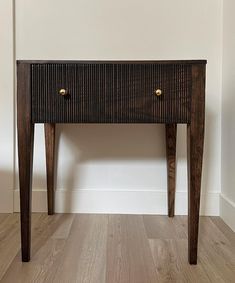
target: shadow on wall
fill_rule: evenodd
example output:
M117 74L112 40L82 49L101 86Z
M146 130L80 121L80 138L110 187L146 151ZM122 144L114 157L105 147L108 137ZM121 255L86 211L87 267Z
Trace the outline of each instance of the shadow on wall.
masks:
M165 135L165 129L164 125L158 124L68 124L56 124L56 147L55 182L55 189L63 189L70 190L81 188L82 179L87 178L83 165L92 161L105 162L119 161L124 162L132 161L136 162L155 161L166 164ZM210 159L212 154L210 145L211 141L211 132L209 127L206 127L204 165L203 166L205 172L203 175L203 193L208 191ZM181 162L185 163L187 159L187 148L186 125L178 125L177 130L177 163ZM36 173L34 169L33 182L34 188L45 188L45 183L46 175ZM63 203L67 206L74 207L73 199L65 199ZM132 178L142 179L141 175L133 170ZM213 119L207 112L206 125L210 124ZM157 171L153 178L158 178L163 175ZM183 172L184 176L178 175L180 177L187 179L187 172ZM103 172L101 178L105 178L109 172ZM72 194L65 194L65 198L72 197ZM45 169L45 163L41 166ZM70 210L66 206L65 210ZM166 166L164 171L166 175ZM35 140L35 143L39 142Z
M138 124L104 124L66 125L57 124L57 141L60 141L60 136L63 135L66 140L67 146L71 146L74 151L80 153L80 161L84 162L84 161L92 159L127 159L125 160L134 159L146 159L165 158L165 131L163 125L152 125L148 124L144 125Z
M63 178L63 187L70 190L78 186L77 181L85 175L83 164L92 161L120 161L124 162L129 161L133 161L137 162L155 160L166 163L165 136L165 129L164 125L148 124L118 124L104 124L68 125L58 124L56 130L56 155L58 159L56 163L56 175L55 186L57 189L57 180L61 173L61 163L69 147L69 151L73 155L70 162L66 161L67 166ZM178 125L177 158L186 160L186 125ZM73 204L72 194L66 194L65 197L70 199L64 199L64 207L65 211L69 211L68 205L73 208ZM142 176L135 173L130 178L142 178ZM154 178L159 178L159 174L157 171ZM105 173L100 177L104 179ZM66 152L63 152L64 148L67 148ZM58 176L58 171L60 172Z

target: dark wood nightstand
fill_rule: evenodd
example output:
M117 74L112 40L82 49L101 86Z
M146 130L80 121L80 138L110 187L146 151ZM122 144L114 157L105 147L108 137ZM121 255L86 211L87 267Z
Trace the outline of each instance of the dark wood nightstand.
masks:
M189 205L188 227L189 235L189 263L197 264L198 229L204 134L205 106L205 70L206 60L180 61L23 61L17 61L17 109L18 143L20 187L22 261L30 261L31 200L34 127L34 123L45 123L45 129L47 174L48 204L48 214L54 214L54 171L55 123L164 123L166 128L166 148L168 175L168 213L169 217L174 217L175 183L175 173L176 139L177 123L187 124Z

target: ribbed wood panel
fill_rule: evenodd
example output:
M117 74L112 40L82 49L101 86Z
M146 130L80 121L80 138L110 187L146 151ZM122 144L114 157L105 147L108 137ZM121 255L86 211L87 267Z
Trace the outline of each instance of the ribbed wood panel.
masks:
M38 64L36 63L31 65L32 79L31 83L32 91L32 122L37 123L55 122L58 123L164 123L186 123L190 122L190 108L192 84L191 64L151 64L141 63L137 64L99 63L52 63ZM59 95L59 91L62 87L68 90L69 95L65 97ZM156 89L161 89L163 93L159 98L154 93Z

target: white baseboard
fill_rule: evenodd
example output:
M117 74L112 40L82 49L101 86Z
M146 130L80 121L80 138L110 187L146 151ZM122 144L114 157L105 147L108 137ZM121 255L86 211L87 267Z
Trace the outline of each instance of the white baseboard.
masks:
M224 222L235 232L235 203L233 202L228 198L225 195L221 194L220 197L220 215Z
M64 190L57 190L55 193L55 211L58 213L99 213L122 214L154 214L167 215L167 196L165 191L147 191L141 190L137 191L127 190L76 190L72 191ZM219 216L219 192L209 192L211 193L202 194L201 199L201 215ZM46 190L34 190L33 193L32 210L35 212L47 212ZM175 211L176 215L187 215L187 192L177 192L176 195ZM14 190L14 211L19 213L19 190Z

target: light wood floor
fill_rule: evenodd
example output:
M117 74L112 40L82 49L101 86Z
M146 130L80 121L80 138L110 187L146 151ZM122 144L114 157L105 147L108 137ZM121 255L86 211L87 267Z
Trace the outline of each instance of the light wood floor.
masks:
M65 282L124 283L188 282L214 282L235 282L235 234L217 217L201 217L200 226L199 257L197 266L190 266L187 261L187 218L179 216L171 219L165 216L114 215L91 215L57 214L51 217L44 214L33 214L32 219L33 224L32 233L32 258L30 263L22 263L20 256L20 241L19 214L12 214L6 215L0 214L0 276L1 282L17 283L38 282Z

